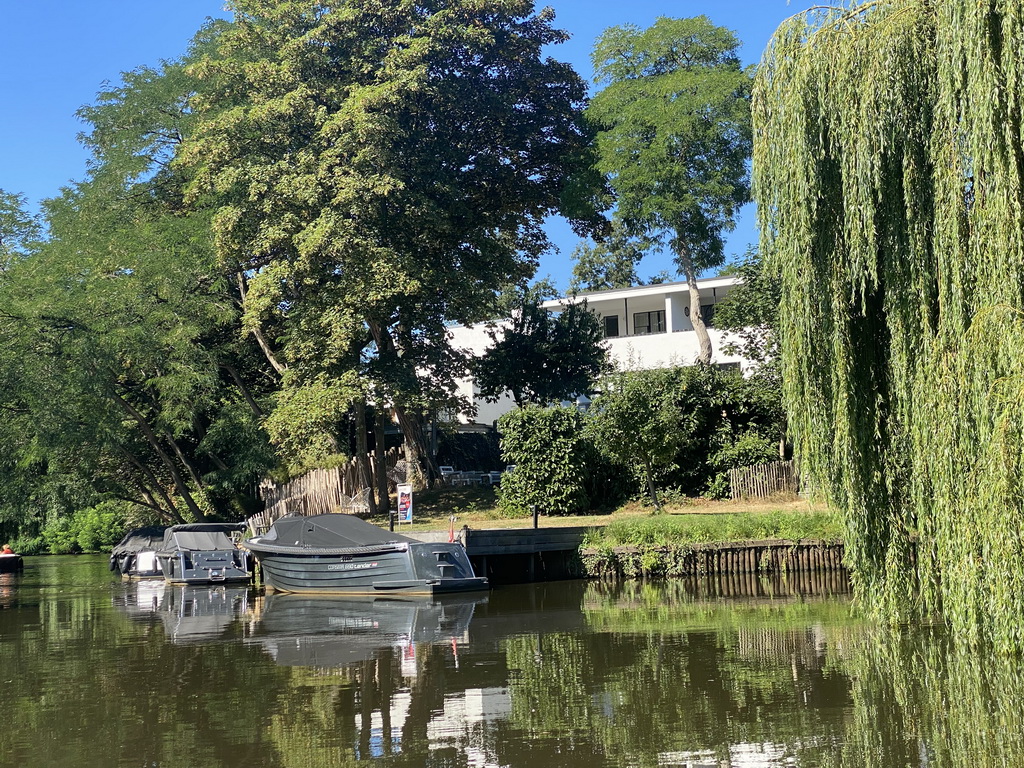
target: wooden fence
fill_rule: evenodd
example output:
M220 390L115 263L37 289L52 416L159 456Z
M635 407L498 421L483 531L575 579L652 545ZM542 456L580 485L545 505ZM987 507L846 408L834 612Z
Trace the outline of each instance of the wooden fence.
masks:
M264 479L259 485L259 494L265 505L265 510L250 520L250 528L266 530L277 519L287 514L313 515L340 512L361 515L369 514L370 489L362 484L357 459L352 459L345 466L328 469L314 469L287 483L278 485L269 479ZM398 479L396 469L400 462L401 451L395 447L385 453L385 473L388 478L388 490L393 493ZM372 484L375 489L378 472L376 457L371 456L369 461Z
M765 498L779 494L796 494L799 489L799 481L793 460L787 460L732 469L729 473L732 499L751 498Z

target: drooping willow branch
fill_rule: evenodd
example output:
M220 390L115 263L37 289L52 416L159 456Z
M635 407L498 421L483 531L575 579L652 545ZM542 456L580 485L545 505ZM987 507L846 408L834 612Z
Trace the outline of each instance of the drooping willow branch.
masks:
M925 611L942 611L959 635L973 639L988 635L1007 648L1024 648L1024 634L1013 618L1024 612L1024 416L1024 176L1021 113L1024 96L1024 7L1012 0L875 0L819 15L793 17L777 31L758 71L754 97L754 180L765 258L782 278L781 330L785 391L793 436L806 473L846 517L848 551L858 587L875 604L895 609L917 594Z

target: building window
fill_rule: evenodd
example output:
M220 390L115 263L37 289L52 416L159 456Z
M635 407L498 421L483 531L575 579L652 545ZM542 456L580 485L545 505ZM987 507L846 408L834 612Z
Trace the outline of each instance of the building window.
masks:
M665 332L665 314L663 309L658 311L634 313L634 335L645 335Z
M713 322L715 311L715 305L711 304L712 305L701 305L701 315L706 327L713 327Z
M619 330L619 321L618 316L606 316L603 318L604 324L604 335L606 338L611 337L617 337L620 335Z

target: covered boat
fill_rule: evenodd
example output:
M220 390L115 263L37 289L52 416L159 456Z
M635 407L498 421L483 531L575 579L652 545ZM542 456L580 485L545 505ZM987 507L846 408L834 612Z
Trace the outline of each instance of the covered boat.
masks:
M110 556L110 570L117 572L125 579L163 578L163 573L156 556L156 551L161 548L167 526L154 525L132 530L114 547Z
M165 530L161 546L156 554L165 580L170 583L185 584L204 584L241 583L249 581L252 575L249 553L237 547L229 534L245 530L247 525L243 523L202 523L171 526Z
M246 540L242 545L252 551L260 562L265 587L271 591L307 593L391 594L422 594L429 595L480 590L488 588L487 578L476 577L464 548L459 543L426 543L393 533L346 514L326 514L313 516L287 516L277 520L265 535Z

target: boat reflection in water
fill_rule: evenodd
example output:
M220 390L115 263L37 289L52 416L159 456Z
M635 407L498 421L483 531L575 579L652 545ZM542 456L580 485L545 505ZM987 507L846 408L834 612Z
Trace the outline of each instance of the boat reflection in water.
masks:
M277 664L285 666L338 667L372 659L383 649L400 649L403 661L414 663L417 645L449 645L457 654L457 645L467 643L470 624L477 606L487 603L487 595L434 597L384 598L369 596L316 596L275 593L264 597L259 618L246 642L259 644Z
M168 640L175 644L183 644L209 642L238 636L230 631L235 620L251 615L250 588L245 586L171 585L161 581L139 581L130 584L130 588L114 599L114 604L123 612L136 619L147 620L158 616L163 625Z

